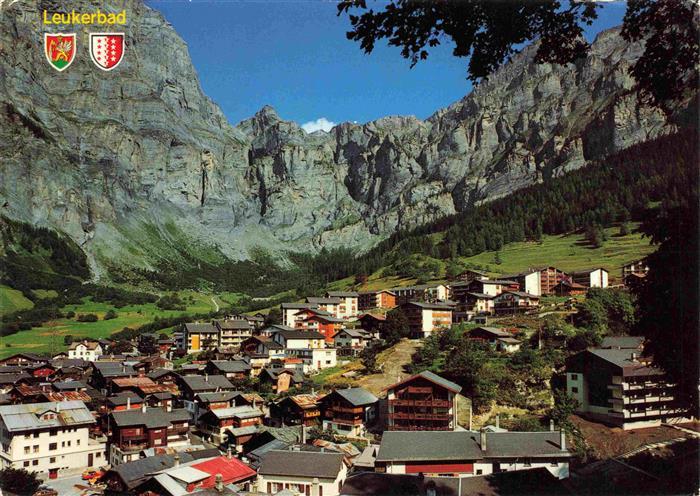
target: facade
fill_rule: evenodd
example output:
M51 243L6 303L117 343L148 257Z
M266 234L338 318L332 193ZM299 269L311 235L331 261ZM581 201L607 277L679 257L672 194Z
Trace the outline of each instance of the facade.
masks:
M571 273L571 278L574 283L577 283L587 288L604 288L608 287L608 270L601 268L592 268Z
M544 267L536 269L540 275L540 279L541 295L549 295L554 294L554 287L563 279L567 279L568 277L566 273L555 267L549 266L551 267Z
M298 394L300 395L288 396L272 404L271 411L271 415L276 423L282 426L296 425L313 426L318 425L320 418L320 409L318 404L319 396L315 394Z
M374 336L370 333L362 329L345 329L341 330L333 336L334 347L346 350L350 350L352 355L356 354L360 351L365 348L374 340Z
M319 310L327 312L334 317L339 317L339 310L342 303L344 303L344 299L339 298L321 297L307 297L306 300L307 304L312 305Z
M197 353L204 351L214 350L219 344L219 331L212 323L187 323L183 325L182 332L183 337L181 342L184 346L187 354Z
M282 325L292 328L296 327L295 326L295 318L297 313L301 310L312 308L318 309L318 306L306 303L282 303L280 307L281 307L282 319Z
M264 415L259 409L246 405L241 406L212 409L200 416L198 423L200 431L213 443L219 445L226 443L238 447L251 438L257 431L257 426L262 424Z
M258 471L258 489L268 494L276 494L284 490L288 490L290 494L296 494L310 496L339 496L341 488L347 476L347 470L341 453L286 450L272 450L266 454Z
M225 349L239 349L242 342L252 335L253 325L246 319L240 318L236 319L215 320L213 323L219 332L218 339L218 347Z
M328 312L314 309L303 309L298 312L295 317L295 324L296 328L318 332L324 336L326 343L333 344L333 336L342 328L345 321L341 318L335 317Z
M578 411L600 421L628 429L658 426L663 421L686 418L687 412L679 407L675 397L675 385L671 384L663 372L651 366L649 360L640 356L641 339L634 340L607 342L612 348L601 348L585 350L569 358L566 363L567 393L576 398L579 404Z
M379 309L383 308L388 310L397 306L396 296L392 291L384 290L380 290L376 291L359 292L358 302L359 310Z
M337 364L337 348L325 347L323 348L296 348L286 349L285 365L289 364L291 360L297 359L300 360L299 366L301 367L302 372L306 373L315 372L326 368L335 367Z
M91 437L89 432L96 422L92 414L81 400L56 402L0 406L0 469L9 467L42 473L54 478L63 473L87 467L98 467L107 463L105 443Z
M431 302L448 300L449 292L447 286L441 284L435 285L426 285L407 286L394 288L391 291L396 295L396 304L401 305L413 301L433 301Z
M161 448L190 445L189 437L190 413L183 409L168 411L158 408L148 408L144 405L140 410L128 410L111 412L109 421L110 455L109 461L113 466L139 459L141 451L150 448Z
M470 477L495 473L545 468L560 480L569 477L569 464L573 454L567 450L565 431L525 432L482 432L466 431L444 432L384 432L375 463L375 471L390 474L421 474L428 476Z
M457 416L455 396L461 391L461 387L429 371L424 371L387 388L387 430L422 430L435 431L454 430L457 426Z
M68 359L82 359L89 362L94 362L104 352L99 342L84 340L85 341L73 342L70 346L68 352Z
M279 345L288 349L302 349L321 348L325 347L325 336L317 332L296 329L289 331L280 331L274 334L272 340Z
M495 314L510 314L523 313L538 309L540 300L539 296L533 295L519 291L506 291L493 298Z
M374 422L377 416L378 398L367 390L359 388L337 389L325 396L319 401L322 414L322 429L327 430L333 430L343 435L357 437L365 435L367 426Z
M565 297L572 296L585 295L587 291L587 287L583 285L576 282L565 280L563 280L553 287L553 293L557 296Z
M359 307L359 294L354 291L329 291L324 295L328 298L337 298L341 300L338 307L337 318L346 319L354 317L358 315Z
M456 282L466 282L468 283L476 279L490 279L487 273L483 271L471 269L467 269L454 278Z
M630 275L634 275L644 277L648 274L649 270L648 264L646 259L642 259L623 265L621 269L621 274L623 281Z
M496 350L510 353L518 351L520 348L521 342L513 337L512 333L500 328L492 327L479 327L469 330L467 335L469 339L473 339L485 341Z
M502 276L502 279L517 281L519 287L518 290L524 292L538 296L542 296L542 280L539 270L531 269L527 271L512 275L506 275Z
M453 307L448 305L439 303L410 302L403 305L398 309L393 311L402 312L406 317L409 323L410 333L412 338L422 338L427 337L437 330L448 327L452 324L452 319Z

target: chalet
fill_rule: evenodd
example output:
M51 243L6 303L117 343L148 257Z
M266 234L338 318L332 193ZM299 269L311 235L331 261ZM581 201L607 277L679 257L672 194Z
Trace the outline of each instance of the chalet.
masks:
M147 377L159 384L177 384L177 380L179 379L179 374L178 374L172 370L164 369L155 369L148 372Z
M320 397L316 394L300 394L298 395L288 396L276 402L272 403L270 412L273 421L282 427L292 425L314 426L318 424L320 419L320 410L318 404Z
M300 349L323 348L325 347L325 337L324 335L314 331L306 331L296 329L298 330L285 331L281 331L274 334L273 341L287 349Z
M83 340L81 341L71 343L68 350L68 358L79 358L91 362L96 360L98 356L102 355L103 351L102 346L96 341Z
M177 352L177 347L176 340L172 338L166 338L162 339L158 339L157 342L158 352L163 356L169 356L168 354L172 352Z
M491 315L494 311L494 300L495 296L483 293L467 292L465 293L461 293L457 304L457 308L459 312L474 315Z
M295 318L297 313L301 310L312 308L313 309L319 309L317 305L306 303L281 303L282 320L282 324L288 327L293 328L295 325Z
M69 380L65 381L56 381L51 384L52 389L58 392L75 391L85 391L89 388L84 382L75 380Z
M4 394L8 393L16 386L23 384L30 384L34 382L34 379L30 375L23 371L22 372L12 373L0 373L0 393Z
M605 344L612 347L604 349L598 348L585 350L567 359L566 364L567 393L574 397L578 402L578 412L599 421L618 426L625 430L639 428L657 426L662 422L683 419L688 416L688 412L680 407L677 399L676 386L671 383L663 371L651 365L650 359L640 356L641 338L627 340L609 341ZM625 349L621 346L632 346Z
M142 357L134 368L142 368L146 374L152 370L159 369L164 369L173 370L173 362L169 359L159 355L151 355L153 356Z
M468 331L467 338L481 340L488 342L492 347L498 351L511 352L515 352L520 349L521 341L513 337L513 334L501 328L489 327L478 327Z
M640 289L644 283L646 276L632 273L625 276L623 280L624 286L631 291L636 292Z
M352 355L355 355L368 346L375 338L371 333L362 329L342 329L333 336L333 343L336 348L350 350Z
M364 313L358 317L358 321L362 329L363 329L370 333L376 337L380 337L381 329L386 321L386 316L384 315L368 313Z
M453 306L441 303L409 302L392 311L404 313L409 323L410 333L412 338L423 338L427 337L439 329L449 327L452 323Z
M269 494L278 494L282 491L286 490L291 494L322 496L339 496L341 488L347 476L347 468L344 462L344 457L342 453L284 450L270 450L263 459L258 472L258 482L259 488Z
M165 392L177 394L179 393L177 385L169 384L160 384L147 377L133 377L129 378L116 378L112 380L109 388L113 394L126 391L131 391L143 397L150 394Z
M91 437L89 431L96 424L92 414L82 401L61 401L54 402L0 406L0 468L10 467L45 474L54 479L61 473L104 465L106 461L105 443Z
M572 281L581 285L587 288L604 288L608 287L608 270L601 268L591 268L572 272L570 275Z
M553 287L553 294L557 296L566 297L582 295L585 295L587 291L587 287L574 281L562 280Z
M514 290L519 290L520 286L517 281L505 279L478 279L471 282L467 287L469 291L494 296L498 295L505 291ZM454 286L453 291L454 293Z
M189 445L189 431L190 415L185 409L176 409L169 412L159 408L153 409L148 408L144 405L140 410L132 409L112 412L109 417L110 435L110 464L115 465L139 459L141 451L147 448L160 448Z
M98 390L108 391L111 387L111 382L115 379L137 377L138 374L131 365L127 365L119 362L104 361L106 362L92 362L92 372L90 376L89 383Z
M262 411L251 406L237 406L239 407L219 408L210 410L200 416L198 423L199 428L206 438L217 445L235 446L237 450L257 432L257 426L262 424L264 415Z
M558 478L563 479L569 477L569 464L573 454L567 449L565 431L525 432L482 432L466 431L442 432L399 431L384 432L375 464L375 470L380 473L397 474L422 474L426 476L440 476L469 477L494 473L544 468Z
M344 305L345 301L344 299L332 297L307 297L306 302L307 304L315 306L315 309L328 312L331 316L335 317L339 317L339 310L342 303Z
M264 368L259 375L258 379L261 384L270 384L273 393L279 394L293 388L301 386L304 382L304 376L301 371L284 368Z
M333 344L333 337L343 326L346 320L333 316L330 312L314 309L304 309L297 312L295 325L296 329L300 329L314 331L322 334L325 338L326 343Z
M508 280L512 280L517 282L518 286L517 290L531 294L541 296L542 292L542 278L539 270L535 269L531 269L517 274L507 275L503 275L501 279Z
M457 282L464 282L468 283L474 280L479 279L489 279L488 273L478 270L472 269L468 269L456 276L454 279Z
M332 430L347 436L359 437L365 434L367 426L373 423L377 417L378 398L370 392L360 387L355 388L337 389L320 399L319 403L322 414L322 429L327 430Z
M35 354L27 353L16 353L0 360L0 366L24 366L35 363L47 362L48 359Z
M429 371L424 371L386 388L388 409L387 416L387 430L428 430L432 431L453 430L457 429L457 415L455 397L461 390L460 386Z
M145 402L143 398L134 392L129 391L127 392L117 394L107 397L104 406L100 413L110 413L116 411L121 411L135 409L141 409Z
M205 374L204 376L192 375L181 376L178 381L178 384L182 393L182 398L186 406L193 401L197 394L210 392L235 391L234 385L224 375L213 375Z
M244 341L241 346L241 352L247 356L260 355L265 355L272 359L284 357L284 346L273 340L271 336L259 335L261 336L254 336ZM288 329L287 332L295 330L292 329Z
M535 310L539 307L540 297L519 291L506 291L493 298L495 314L510 314L523 313Z
M218 346L225 349L239 349L242 342L252 335L253 327L247 319L240 318L221 320L214 320L213 324L218 330Z
M236 398L240 396L240 391L224 391L222 392L217 392L199 393L195 395L194 402L198 404L200 413L213 409L228 408L236 406Z
M648 263L646 259L640 259L626 264L621 267L621 274L623 281L630 275L634 275L644 277L648 274L649 270Z
M241 359L242 360L212 360L208 361L205 367L205 373L212 375L222 375L230 379L242 379L250 376L251 366L249 362Z
M326 298L336 298L341 300L338 309L337 317L344 319L355 317L358 313L359 306L358 301L359 297L359 293L352 291L328 291L325 295Z
M396 295L396 302L398 306L412 301L423 301L427 302L444 301L448 299L448 288L444 285L440 284L436 285L431 285L425 284L423 285L409 286L393 288L391 291Z
M389 290L378 290L374 291L359 292L358 303L359 310L382 309L390 309L397 306L395 293Z

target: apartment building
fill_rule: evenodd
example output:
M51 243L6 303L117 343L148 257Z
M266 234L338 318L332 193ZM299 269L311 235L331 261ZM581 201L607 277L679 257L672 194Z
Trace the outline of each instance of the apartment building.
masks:
M354 317L358 315L359 305L358 301L359 297L359 293L352 291L329 291L324 295L328 298L335 298L340 299L337 316L339 318L346 319Z
M103 465L107 462L105 443L90 436L89 431L96 422L92 414L82 401L62 401L54 402L0 406L0 468L9 467L48 474L50 478L75 470Z
M587 288L604 288L608 287L609 274L607 270L602 268L591 268L577 271L570 273L572 281L581 285Z
M359 387L353 388L337 389L322 398L319 402L322 415L322 426L324 430L333 430L347 436L360 436L365 434L368 425L375 421L377 413L378 398L368 391Z
M376 291L359 292L358 302L359 310L379 309L383 308L390 309L397 306L396 297L395 293L393 291L385 290L380 290Z
M413 302L409 302L404 304L395 311L402 312L406 317L409 323L410 333L412 338L423 338L427 337L437 330L448 327L452 324L452 320L453 307L449 305L441 303Z

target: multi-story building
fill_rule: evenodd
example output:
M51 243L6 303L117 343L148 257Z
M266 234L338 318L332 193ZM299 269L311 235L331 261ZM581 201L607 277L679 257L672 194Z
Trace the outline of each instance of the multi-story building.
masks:
M396 300L396 296L392 291L386 290L379 290L375 291L359 292L358 302L359 310L380 309L390 309L397 306Z
M232 349L237 350L243 341L252 335L253 329L253 325L246 319L239 318L237 319L214 320L213 324L218 330L218 347L225 349Z
M190 445L189 434L190 414L186 409L176 409L169 411L158 408L148 408L144 405L140 410L132 409L112 412L108 422L110 445L110 464L117 465L139 459L141 451L150 448L161 448L183 446Z
M213 323L184 323L182 329L182 338L181 342L185 347L186 353L190 354L213 350L219 346L219 330Z
M343 319L333 316L328 312L316 309L302 309L295 315L295 325L296 329L300 329L314 331L322 334L325 338L326 343L333 344L333 337L343 326L345 322Z
M319 424L320 414L320 409L318 404L319 396L316 394L297 394L299 395L288 396L271 404L270 412L272 420L277 424L283 426L295 425L312 426Z
M322 496L339 496L341 488L347 476L347 470L342 453L285 450L272 450L266 454L258 471L258 488L268 494L277 494L286 489L291 494Z
M359 305L358 303L359 295L356 291L329 291L324 295L328 298L339 298L341 301L338 307L338 311L337 318L347 319L358 315Z
M569 278L565 272L552 266L535 269L540 275L540 281L541 295L549 295L554 294L554 287L563 279Z
M541 297L520 291L504 291L493 299L494 310L496 314L509 314L524 313L539 308L540 298Z
M454 430L457 426L457 411L455 397L461 390L460 386L429 371L424 371L387 388L387 430L428 430L433 431Z
M335 367L337 364L337 349L332 347L324 347L322 348L291 348L285 349L285 366L291 363L291 361L296 359L300 360L299 366L304 373L308 373L318 371L327 368Z
M541 296L542 292L542 281L540 271L535 269L531 269L517 274L507 275L503 275L501 279L516 281L519 286L518 290L534 295Z
M587 288L604 288L608 287L608 277L609 275L607 270L602 268L591 268L573 272L570 274L572 281L581 285Z
M344 299L332 297L306 297L306 303L314 306L319 310L327 312L331 315L335 317L339 317L339 311L341 304L344 304Z
M662 371L652 366L649 358L641 357L640 339L618 340L606 342L611 348L599 348L585 350L569 358L566 363L567 392L578 401L578 411L594 419L627 429L657 426L663 421L686 418L689 413L680 407L676 397L676 388Z
M301 310L308 309L319 309L317 305L306 303L284 303L280 304L282 316L282 325L292 328L296 327L295 326L296 318L297 313Z
M375 472L391 474L421 474L427 477L437 476L468 477L495 473L544 468L559 479L567 478L569 474L569 464L573 454L567 449L565 431L525 432L482 432L466 431L444 432L387 432L383 434L375 465Z
M435 285L423 284L425 285L420 285L400 287L393 288L391 291L396 295L396 304L401 305L413 301L423 301L427 302L444 301L448 299L449 293L447 286L441 284Z
M103 349L99 342L95 341L85 340L71 343L68 350L68 359L82 359L89 362L95 362L99 356L103 354Z
M357 388L337 389L323 397L319 402L322 415L322 429L327 430L333 430L347 436L362 436L366 431L367 426L374 422L377 416L378 398L364 388Z
M626 264L621 267L621 275L624 281L629 275L634 275L642 277L645 277L649 271L649 267L646 259L642 259Z
M203 351L210 351L218 348L226 350L237 350L243 341L252 336L253 327L246 319L238 318L231 318L223 320L215 320L210 323L185 323L176 337L176 342L179 348L184 350L188 353L197 353Z
M452 320L453 306L441 303L413 302L408 302L393 311L403 313L407 318L410 330L411 337L416 338L423 338L427 337L437 330L448 327L452 324Z
M488 273L478 270L468 269L456 276L454 279L457 282L470 282L476 279L489 279Z
M246 405L233 407L212 409L203 414L199 417L198 424L200 431L213 443L219 445L226 443L232 446L238 447L249 440L257 431L257 426L262 425L264 414L257 408Z
M307 331L298 329L287 331L280 331L274 334L272 340L276 343L287 349L300 349L325 348L325 337L324 335L314 331Z
M0 468L9 467L48 474L49 478L55 478L60 474L87 467L100 466L107 462L105 443L90 436L90 430L96 422L92 414L82 401L62 401L56 402L0 406Z

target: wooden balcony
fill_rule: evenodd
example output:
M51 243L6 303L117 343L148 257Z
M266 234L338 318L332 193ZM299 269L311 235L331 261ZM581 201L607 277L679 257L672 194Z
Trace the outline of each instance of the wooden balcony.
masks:
M188 426L181 426L183 427L178 427L168 428L167 431L167 435L170 436L177 435L186 434L190 431Z
M427 420L444 421L448 421L452 419L452 416L448 414L422 413L413 413L396 412L392 413L389 413L389 418L400 420Z
M449 408L452 406L450 401L446 400L437 399L431 400L418 400L398 399L393 400L389 400L389 404L393 406L410 407L436 407Z

